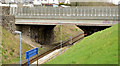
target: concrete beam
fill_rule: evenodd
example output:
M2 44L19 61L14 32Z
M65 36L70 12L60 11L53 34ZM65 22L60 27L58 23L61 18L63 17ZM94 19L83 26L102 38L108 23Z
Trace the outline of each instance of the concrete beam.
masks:
M41 19L16 19L15 22L15 24L19 24L28 25L59 25L59 21L60 22L64 25L76 25L89 26L111 26L118 23L118 21L106 20L55 20Z

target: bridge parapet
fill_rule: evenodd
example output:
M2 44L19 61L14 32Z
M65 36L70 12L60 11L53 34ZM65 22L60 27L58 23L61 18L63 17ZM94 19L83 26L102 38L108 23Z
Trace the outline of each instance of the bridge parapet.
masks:
M37 18L52 19L68 19L66 20L71 19L69 20L74 19L72 20L76 19L74 20L78 19L76 20L83 19L91 19L98 20L98 19L102 20L100 19L105 20L117 20L118 18L118 6L103 6L105 7L101 6L84 6L80 7L70 7L64 8L60 7L54 8L56 7L16 7L18 8L14 7L10 8L10 13L11 15L15 15L17 19L18 18Z

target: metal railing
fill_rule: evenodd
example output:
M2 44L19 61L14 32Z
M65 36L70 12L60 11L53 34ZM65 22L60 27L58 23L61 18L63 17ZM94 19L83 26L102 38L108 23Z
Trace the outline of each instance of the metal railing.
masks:
M97 19L117 19L118 15L118 7L116 6L103 6L105 7L101 6L83 6L79 7L70 7L64 8L60 7L54 8L56 7L19 7L15 8L15 7L10 8L10 13L11 15L20 16L36 16L38 17L39 15L39 18L54 18L61 19L59 18L64 19L72 19L70 18L75 19L94 19L92 18Z

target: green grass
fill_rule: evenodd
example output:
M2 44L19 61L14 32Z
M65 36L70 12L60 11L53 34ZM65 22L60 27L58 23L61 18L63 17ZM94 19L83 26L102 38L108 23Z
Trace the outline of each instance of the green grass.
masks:
M2 47L2 58L3 64L9 64L13 63L11 64L15 63L19 63L20 59L19 56L20 58L20 50L19 46L20 48L19 39L16 39L14 35L2 28L2 45L1 43ZM27 44L26 44L23 42L21 43L22 47L21 45L22 49L22 52L21 50L22 56L22 60L26 60L25 59L26 55L25 57L26 51L27 51L33 48Z
M116 26L113 26L102 31L97 32L89 36L84 38L83 40L79 42L75 45L74 45L68 50L64 53L60 55L46 63L47 64L118 64L118 25L114 25Z
M62 40L64 41L70 38L70 36L77 36L75 35L81 32L84 32L75 25L62 25ZM56 25L56 27L54 29L54 36L55 34L54 42L56 43L61 41L61 25Z

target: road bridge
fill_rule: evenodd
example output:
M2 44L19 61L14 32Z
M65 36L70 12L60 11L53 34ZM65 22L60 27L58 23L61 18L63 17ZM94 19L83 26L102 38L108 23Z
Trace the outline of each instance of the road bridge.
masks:
M55 25L61 24L66 25L76 25L81 28L84 32L84 33L89 35L97 31L102 30L117 23L118 23L118 6L86 6L83 6L79 7L70 7L64 8L60 7L54 8L56 7L16 7L4 8L2 14L4 14L3 21L5 21L1 23L3 23L3 27L12 32L14 32L14 30L18 30L22 32L22 34L24 34L29 37L34 39L37 42L41 44L52 44L52 43L54 39L54 29Z
M92 26L110 26L115 24L118 23L118 6L103 6L105 7L101 6L83 6L79 7L69 7L65 8L59 7L55 8L57 7L16 7L18 8L14 7L10 8L10 14L15 16L15 24L21 24L38 25L56 25L61 23L64 24L73 24L77 25Z

